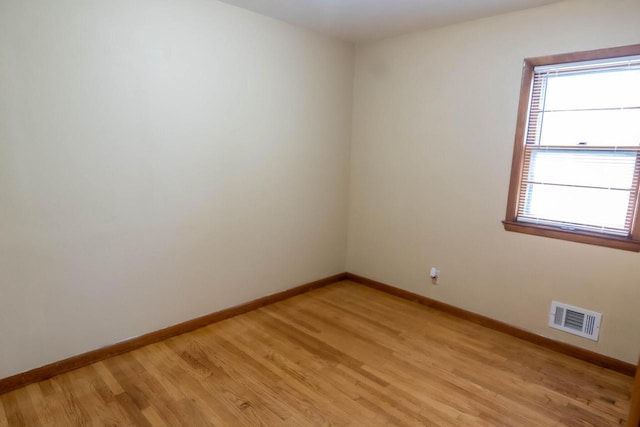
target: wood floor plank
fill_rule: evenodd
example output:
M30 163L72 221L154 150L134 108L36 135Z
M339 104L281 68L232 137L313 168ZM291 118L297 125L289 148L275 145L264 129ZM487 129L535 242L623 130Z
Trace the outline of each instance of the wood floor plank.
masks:
M37 415L38 420L37 424L48 426L54 426L56 422L56 419L49 399L46 399L39 384L32 384L25 388L29 396L28 403L30 405L29 410Z
M62 409L71 425L78 426L90 425L89 417L90 417L89 413L84 410L81 404L78 395L82 392L80 391L81 383L72 383L71 377L74 372L70 372L70 373L52 378L51 381L52 386L56 393L60 398L60 402L62 402Z
M5 413L4 406L1 399L0 400L0 427L7 427L8 425L8 421Z
M205 426L427 426L605 426L624 425L628 417L633 378L534 345L431 308L346 281L300 295L94 364L0 396L0 427L78 425Z
M34 411L41 411L45 406L45 412L47 410L53 421L53 425L71 425L71 422L67 416L64 407L64 396L59 394L56 390L53 385L52 379L32 385L38 386L42 399L39 406L33 408Z
M118 381L113 377L112 373L108 370L103 362L98 362L93 365L94 369L96 370L97 374L108 388L114 396L119 394L124 393L124 391Z
M311 381L304 376L297 373L293 375L294 369L289 366L285 366L278 360L271 358L266 360L251 349L260 345L259 341L255 341L248 347L244 347L236 341L232 343L225 339L214 341L206 341L212 352L215 362L224 368L227 373L236 381L241 382L245 381L247 370L251 373L250 377L258 378L263 384L275 386L263 391L265 396L273 396L282 401L289 403L289 411L295 408L307 419L312 420L312 425L324 424L347 425L349 418L343 407L331 412L325 394L336 394L336 390L322 388L323 380ZM276 407L273 411L282 413L282 409ZM238 369L241 365L244 369ZM348 401L344 404L348 407ZM312 379L312 375L307 375Z
M396 419L390 412L396 412L391 405L387 405L385 398L387 391L377 392L363 386L367 382L371 382L376 387L380 388L380 378L376 377L374 382L370 379L373 378L368 374L364 376L353 373L360 378L354 380L352 389L357 390L357 395L352 397L360 406L372 408L368 399L375 396L377 403L378 423L382 423L382 419ZM344 369L336 375L338 368L343 366L335 361L331 365L325 364L315 365L324 371L319 375L323 382L331 382L330 387L334 387L340 391L349 389L344 381L345 376L350 369ZM304 354L304 348L300 347L300 349L294 357L294 359L304 362L313 359L313 353ZM411 421L424 424L427 420L421 418L417 412L413 412L414 416L413 420L404 419L401 425L410 425ZM394 402L402 409L402 414L398 413L401 419L407 413L411 412L405 405ZM269 335L265 334L256 341L261 342L265 342L273 338L273 334ZM308 365L303 367L307 372L313 371L314 366ZM304 373L297 373L295 377L304 377ZM397 400L397 396L398 390L394 390L393 394ZM285 335L281 342L285 342L289 339ZM276 361L276 355L271 355L272 360ZM290 323L290 327L295 329L295 325ZM384 384L383 390L387 389L387 384ZM383 410L385 406L388 407L388 411ZM264 320L258 324L266 324ZM318 380L314 380L314 383L318 384ZM289 351L289 356L293 353Z
M143 415L152 426L157 427L163 427L168 426L165 420L159 412L155 408L151 406L152 407L145 408L142 412Z
M22 415L22 422L26 425L32 425L40 423L39 416L41 411L32 411L33 406L31 397L27 388L23 388L16 391L15 397L17 405Z
M291 408L304 407L304 416L317 421L312 425L323 424L327 421L324 413L329 412L334 414L333 422L339 424L348 424L350 419L349 413L360 412L361 419L371 419L375 414L363 411L352 400L354 396L350 395L343 390L336 387L328 381L326 375L320 375L320 371L329 364L316 362L318 360L301 348L288 348L280 347L274 350L268 343L276 343L263 335L256 335L260 332L254 329L250 342L236 342L236 347L257 362L256 366L267 366L278 376L274 383L279 384L275 397L287 396L286 400ZM342 402L342 406L332 409L331 401L338 399ZM283 393L284 389L289 392Z
M16 392L9 393L0 397L3 405L5 414L7 421L10 426L22 426L26 425L25 416L20 409L17 398L20 396L19 390L14 391ZM28 418L31 415L27 415Z

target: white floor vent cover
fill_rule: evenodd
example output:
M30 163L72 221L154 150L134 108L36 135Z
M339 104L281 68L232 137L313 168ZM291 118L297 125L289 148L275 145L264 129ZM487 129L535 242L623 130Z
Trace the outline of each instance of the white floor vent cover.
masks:
M549 322L549 326L566 332L596 341L598 340L602 314L565 304L556 301L552 301Z

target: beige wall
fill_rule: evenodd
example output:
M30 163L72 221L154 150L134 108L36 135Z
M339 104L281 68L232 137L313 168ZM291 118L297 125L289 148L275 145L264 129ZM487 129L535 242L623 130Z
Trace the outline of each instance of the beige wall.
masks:
M213 0L0 0L0 378L330 275L345 271L349 142L351 135L353 47Z
M363 45L356 48L356 62L347 271L407 289L520 327L536 333L635 363L640 349L640 254L508 232L502 229L507 196L522 60L526 57L640 43L640 1L613 0L576 0ZM549 305L552 299L603 312L601 340L597 343L547 328ZM441 268L441 284L433 287L428 279L430 265Z

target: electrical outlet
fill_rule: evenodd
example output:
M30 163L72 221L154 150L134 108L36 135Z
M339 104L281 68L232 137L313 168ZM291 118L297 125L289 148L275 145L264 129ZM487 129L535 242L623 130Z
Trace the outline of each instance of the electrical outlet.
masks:
M432 267L430 270L430 276L432 284L436 285L440 283L439 282L440 270L436 267Z

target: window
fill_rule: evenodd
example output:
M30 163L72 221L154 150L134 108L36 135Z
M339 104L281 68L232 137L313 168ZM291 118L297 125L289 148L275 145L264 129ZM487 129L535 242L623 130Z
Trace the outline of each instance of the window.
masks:
M506 230L636 251L640 251L639 197L640 167L640 44L617 48L525 59L523 73L506 218L503 222Z

